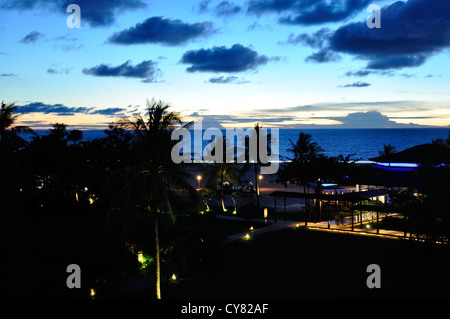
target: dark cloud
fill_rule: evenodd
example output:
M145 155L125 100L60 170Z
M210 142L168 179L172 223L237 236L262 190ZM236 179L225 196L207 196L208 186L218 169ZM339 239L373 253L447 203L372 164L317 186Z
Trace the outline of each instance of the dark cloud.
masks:
M17 106L17 111L20 113L42 113L46 114L67 115L74 115L77 113L87 113L94 108L80 107L69 107L62 104L54 104L52 105L41 102L34 102L25 105Z
M118 108L116 107L114 108L98 109L94 111L92 111L88 114L96 114L110 116L114 116L124 114L127 110L124 108Z
M127 112L127 108L114 108L98 109L94 107L69 107L62 104L48 104L41 102L34 102L24 105L17 105L17 111L24 114L35 113L51 114L59 116L73 116L77 114L97 114L113 116L118 116L123 114Z
M189 24L177 19L178 20L167 19L160 17L153 17L147 19L141 23L138 23L134 26L119 32L115 32L109 39L111 43L127 45L133 44L152 43L158 43L170 46L180 45L188 41L201 36L206 36L214 32L212 23L208 22Z
M398 1L381 9L381 28L368 28L365 21L357 23L350 23L339 28L330 39L330 48L335 51L350 54L361 59L368 60L367 69L381 70L398 69L409 67L417 67L425 63L430 56L450 47L450 2L439 0L410 0L406 2Z
M376 70L360 69L362 70L354 71L349 71L345 73L345 76L350 77L354 76L355 77L365 77L369 75L376 74L374 75L393 76L394 74L395 73L391 70Z
M17 75L13 73L12 73L2 73L1 72L0 77L13 77Z
M339 87L346 88L350 87L354 88L358 88L367 87L371 85L372 84L370 84L366 82L360 81L355 82L350 84L348 84L341 86L337 86Z
M323 63L332 62L336 62L341 60L341 56L335 52L332 51L327 48L324 48L309 56L305 59L306 62Z
M218 16L227 16L234 15L242 11L242 9L240 6L228 1L221 1L215 8L215 14Z
M209 3L210 5L210 0L202 0L198 5L198 12L203 13L207 12L208 11Z
M208 81L209 83L220 84L240 84L249 83L249 81L241 80L238 77L234 76L229 76L227 77L221 76L217 77L214 77L209 79Z
M21 43L28 44L36 42L39 39L43 37L43 36L44 35L37 31L32 31L19 41Z
M352 76L361 77L369 76L367 75L371 74L371 71L367 70L360 70L356 71L349 71L344 74L348 77Z
M62 14L67 15L66 9L69 4L76 4L80 6L82 12L81 17L82 26L85 21L94 27L112 25L116 20L117 14L127 10L133 10L146 7L146 2L139 0L56 0L14 0L16 1L0 0L0 9L25 11L23 10L43 9L52 12L56 12Z
M341 21L354 15L362 11L372 0L333 0L335 1L322 0L249 0L247 11L253 13L260 15L264 13L277 13L282 15L279 19L280 23L306 25L311 25Z
M149 83L156 82L159 71L160 70L156 67L157 63L150 60L144 61L134 66L132 65L130 59L124 63L118 66L112 66L104 64L101 64L91 68L83 68L83 74L104 77L119 77L138 78L142 78L144 82Z
M341 61L341 56L337 53L329 49L329 38L333 35L333 31L326 27L320 29L312 34L308 34L304 33L296 36L294 34L290 34L286 42L283 43L296 45L300 44L311 47L311 48L320 49L320 50L312 54L305 59L306 62L323 63Z
M367 68L370 69L380 70L393 69L401 69L407 67L416 67L420 66L425 63L428 56L422 55L402 55L380 56L379 55L371 57L373 60L368 63Z
M333 35L333 31L328 28L322 28L311 35L303 33L296 36L294 34L290 34L286 43L291 44L301 44L312 48L319 49L325 47L329 39Z
M230 48L226 48L225 46L208 49L190 50L183 54L181 61L181 63L192 65L186 69L189 72L225 72L229 73L246 71L255 69L259 66L266 64L270 59L264 55L260 55L255 51L240 44L235 44Z

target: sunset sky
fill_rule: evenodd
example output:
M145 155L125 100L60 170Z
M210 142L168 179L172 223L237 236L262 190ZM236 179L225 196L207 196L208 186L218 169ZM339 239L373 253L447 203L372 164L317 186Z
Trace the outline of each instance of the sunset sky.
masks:
M53 123L64 123L73 128L104 128L117 118L144 112L146 100L154 98L169 103L187 120L203 119L206 125L245 126L260 122L267 126L298 128L395 127L450 126L450 0L375 1L371 0L248 0L244 1L188 0L96 0L57 0L0 0L0 99L7 103L15 103L23 114L19 123L36 128L47 128ZM366 10L371 2L381 7L381 28L367 28L366 21L371 13ZM65 9L72 3L81 7L81 28L68 28L66 21L70 14Z

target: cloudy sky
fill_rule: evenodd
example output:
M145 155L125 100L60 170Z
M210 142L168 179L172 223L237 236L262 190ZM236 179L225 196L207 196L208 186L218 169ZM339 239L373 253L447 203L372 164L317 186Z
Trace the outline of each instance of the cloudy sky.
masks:
M410 0L406 1L370 0L194 0L95 0L0 0L0 100L18 105L22 113L21 122L35 128L47 127L54 122L65 123L78 128L102 128L119 117L145 112L145 99L160 99L169 103L188 120L202 119L211 125L234 126L252 126L256 121L268 126L297 128L334 127L413 127L450 125L450 80L448 72L450 65L450 0ZM69 28L67 6L73 3L81 7L81 28ZM371 14L366 8L373 3L381 7L381 28L368 28L366 21Z

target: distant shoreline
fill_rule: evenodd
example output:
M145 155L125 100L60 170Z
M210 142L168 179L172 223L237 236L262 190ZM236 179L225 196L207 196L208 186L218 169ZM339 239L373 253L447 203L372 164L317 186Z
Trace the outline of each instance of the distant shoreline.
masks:
M337 156L341 155L345 156L354 154L351 159L358 159L365 161L370 158L378 156L384 145L390 144L396 148L397 152L417 145L430 143L434 140L441 138L444 139L448 138L449 128L379 128L375 129L369 128L362 129L350 128L337 128L335 129L279 129L279 148L280 160L285 160L291 157L292 154L288 151L292 146L290 141L296 143L300 132L311 134L313 142L317 142L324 150L323 154L327 156ZM88 129L83 131L83 142L106 137L105 129ZM48 133L49 129L37 129L33 131L40 136ZM31 141L33 134L20 134L25 140ZM210 141L203 141L205 147ZM72 130L69 125L68 131ZM223 128L224 136L226 131Z

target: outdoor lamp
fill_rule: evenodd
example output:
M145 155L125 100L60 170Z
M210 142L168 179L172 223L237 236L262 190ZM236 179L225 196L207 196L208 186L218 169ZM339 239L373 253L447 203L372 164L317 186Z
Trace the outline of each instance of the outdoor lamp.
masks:
M197 176L198 184L198 188L200 188L200 181L202 178L202 176L200 175Z

